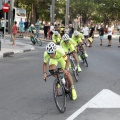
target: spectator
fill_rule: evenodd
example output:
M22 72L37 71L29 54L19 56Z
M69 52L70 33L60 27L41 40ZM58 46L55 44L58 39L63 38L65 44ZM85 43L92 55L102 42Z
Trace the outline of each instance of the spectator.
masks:
M89 31L89 38L88 39L89 45L87 46L92 47L93 40L94 36L94 33L95 29L94 24L91 24Z
M47 39L48 26L49 26L47 21L46 20L44 27L44 37L46 41Z
M111 47L112 39L112 32L113 30L110 24L108 26L108 43L107 47Z
M73 25L71 23L69 26L69 35L71 39L72 37L72 35L74 31Z
M51 23L50 28L50 39L52 39L53 32L54 30L54 25L55 24Z
M18 23L15 21L13 26L12 27L13 38L12 41L12 45L15 45L15 43L17 32L18 30L16 29L18 29L16 24Z
M22 21L22 17L19 23L19 28L20 36L23 36L24 28L24 22Z
M28 23L27 19L25 19L24 26L25 36L29 35L28 34Z
M55 31L59 31L57 32L61 31L59 29L59 27L56 23L54 27Z
M104 29L102 23L101 26L99 30L100 40L100 46L102 46L102 42L104 34Z
M4 34L5 22L4 18L2 17L1 24L1 28L2 34L4 37Z
M117 26L117 30L120 34L120 21Z
M39 19L38 19L35 25L38 33L37 36L38 37L40 37L40 28L41 24Z
M65 29L63 23L60 28L60 32L61 38L64 34Z
M87 45L86 44L88 40L89 28L88 29L87 24L84 24L84 26L82 30L82 32L84 36L85 40L84 40L86 47Z
M68 34L69 36L69 27L70 26L66 25L65 30L65 34Z

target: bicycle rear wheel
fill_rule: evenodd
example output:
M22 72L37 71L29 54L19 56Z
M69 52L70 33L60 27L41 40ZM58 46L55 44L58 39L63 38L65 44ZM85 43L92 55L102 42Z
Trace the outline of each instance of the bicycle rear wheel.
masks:
M86 67L88 67L88 63L86 58L83 52L83 55L81 57L83 61L83 63L87 64L86 65Z
M38 38L36 38L37 45L38 43L41 47L42 45L42 41Z
M56 106L58 110L62 113L64 113L66 109L66 96L64 86L61 84L59 84L57 79L55 79L53 86L53 93Z
M73 74L76 81L77 83L78 81L78 69L77 71L75 63L72 59L71 61L71 65Z

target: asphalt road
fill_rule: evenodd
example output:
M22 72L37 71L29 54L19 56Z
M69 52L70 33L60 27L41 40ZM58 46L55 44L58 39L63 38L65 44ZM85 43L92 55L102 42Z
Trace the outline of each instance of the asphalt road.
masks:
M58 111L55 105L53 97L53 84L54 78L50 77L45 83L42 75L43 51L44 53L46 43L44 42L42 47L37 46L35 51L28 52L20 54L16 54L12 57L8 57L6 58L0 59L0 120L59 120L64 120L66 119L77 110L87 103L91 99L104 89L110 90L119 95L120 95L120 53L120 49L116 47L118 46L118 41L114 38L113 44L111 48L106 47L107 45L107 40L105 40L103 46L99 46L99 39L94 39L94 43L92 48L86 48L89 56L88 61L89 67L87 68L81 63L82 72L80 74L79 78L79 82L74 82L78 97L76 101L72 101L67 97L67 105L66 112L62 114ZM120 109L100 109L86 108L86 110L82 112L79 116L74 119L78 120L118 120L120 116ZM21 40L24 42L31 44L28 40Z

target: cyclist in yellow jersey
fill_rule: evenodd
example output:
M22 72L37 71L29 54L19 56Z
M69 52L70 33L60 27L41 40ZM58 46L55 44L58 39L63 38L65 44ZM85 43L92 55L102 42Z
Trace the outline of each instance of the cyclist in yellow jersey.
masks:
M54 31L53 36L52 34L52 39L55 44L58 45L59 45L61 40L61 35L57 32L59 31Z
M76 91L73 84L73 80L71 75L68 70L69 62L69 61L65 53L63 48L61 47L57 47L55 43L51 42L47 44L46 47L46 51L44 52L44 56L43 71L43 77L45 81L47 76L47 75L46 71L47 73L47 64L49 59L49 70L57 69L56 68L57 64L60 63L62 70L63 68L64 76L65 74L71 86L72 95L72 99L74 100L78 98L77 97Z
M60 44L60 46L62 46L65 52L68 53L69 51L73 53L73 56L77 64L78 70L78 72L81 72L82 71L80 67L78 58L76 52L75 48L76 44L72 38L70 38L68 34L64 34L62 38L62 40Z
M76 44L76 45L80 44L81 45L83 50L85 54L85 57L88 57L87 53L86 53L84 45L82 40L81 39L80 35L81 33L76 30L76 32L75 30L72 36L72 38Z

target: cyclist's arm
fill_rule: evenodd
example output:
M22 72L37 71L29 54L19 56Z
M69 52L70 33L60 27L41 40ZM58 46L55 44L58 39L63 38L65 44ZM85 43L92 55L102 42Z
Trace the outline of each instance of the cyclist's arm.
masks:
M43 65L43 74L47 72L47 63L44 62Z

